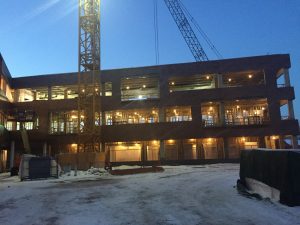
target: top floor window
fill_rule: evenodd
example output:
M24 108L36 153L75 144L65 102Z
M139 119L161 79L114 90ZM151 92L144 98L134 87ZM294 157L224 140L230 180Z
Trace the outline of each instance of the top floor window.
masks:
M74 85L68 85L66 86L55 86L51 87L51 100L68 99L72 99L78 97L78 86Z
M112 96L112 82L105 82L104 84L103 82L103 88L105 97L106 96Z
M159 88L159 81L158 77L154 76L137 76L133 77L129 77L123 78L121 80L121 100L124 101L142 100L153 99L158 99L160 95Z
M248 72L244 72L225 74L223 76L223 83L224 87L232 87L249 86L265 84L265 76L264 71L250 71Z
M187 91L198 90L215 88L215 76L210 74L206 74L208 75L197 75L189 76L171 77L169 80L169 91L172 92L183 91Z

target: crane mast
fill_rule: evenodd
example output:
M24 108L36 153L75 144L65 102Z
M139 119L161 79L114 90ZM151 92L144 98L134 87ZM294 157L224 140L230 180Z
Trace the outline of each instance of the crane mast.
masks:
M91 152L100 151L100 92L101 94L99 76L100 78L100 0L79 0L79 47L78 70L78 135L77 148L78 152Z
M169 10L179 29L184 39L191 51L194 57L197 62L202 61L207 61L209 60L201 45L194 32L184 13L183 9L181 8L180 1L178 0L164 0Z

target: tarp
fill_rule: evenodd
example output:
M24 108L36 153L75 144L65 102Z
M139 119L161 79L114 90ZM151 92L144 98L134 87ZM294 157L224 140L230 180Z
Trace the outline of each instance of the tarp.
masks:
M246 185L245 178L251 178L259 181L279 190L280 192L280 202L287 205L291 206L295 206L300 205L300 151L298 150L241 150L240 167L240 179L242 183Z

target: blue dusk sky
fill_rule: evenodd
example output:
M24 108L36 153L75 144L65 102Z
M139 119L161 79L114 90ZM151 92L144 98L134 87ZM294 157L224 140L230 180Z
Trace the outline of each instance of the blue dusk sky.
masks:
M294 104L297 118L300 118L300 84L299 80L300 70L300 0L182 0L195 19L210 38L224 58L232 58L261 55L290 53L291 57L292 67L290 71L292 84L295 88L296 100ZM0 0L0 50L13 77L56 73L77 72L78 54L78 0ZM130 67L146 66L155 64L154 20L153 15L153 0L101 0L101 51L102 69L108 69ZM163 0L158 0L159 42L160 64L190 62L194 60L166 6ZM198 34L198 36L209 58L216 59L216 58Z

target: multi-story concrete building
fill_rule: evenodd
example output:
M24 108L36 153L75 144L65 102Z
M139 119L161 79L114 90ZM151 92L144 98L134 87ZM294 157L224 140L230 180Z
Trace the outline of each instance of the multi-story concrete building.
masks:
M296 148L299 125L294 115L293 102L295 98L294 89L291 85L289 77L290 60L289 55L270 55L212 61L124 69L106 70L99 73L102 85L98 98L101 104L101 115L98 121L101 130L102 150L110 150L110 162L150 162L159 160L177 162L227 161L239 158L240 150L260 147L276 149L283 148ZM52 155L64 152L75 152L77 148L78 115L77 110L77 73L59 74L12 78L1 56L0 103L0 124L6 128L2 128L0 148L3 162L11 147L20 152L30 145L32 152L36 154L48 153ZM23 127L27 128L25 134L19 130ZM28 135L29 144L26 140Z

